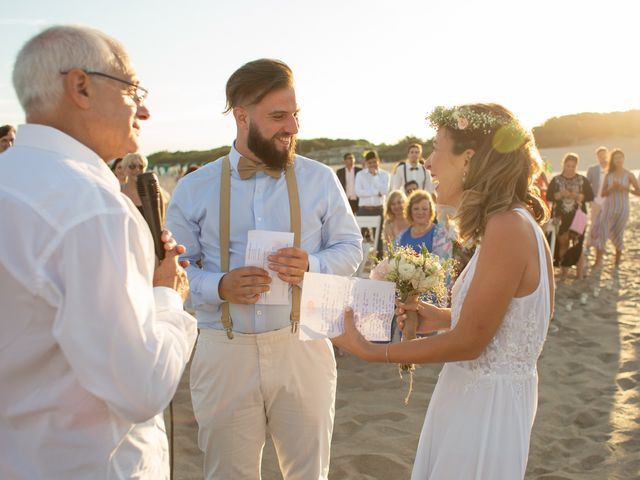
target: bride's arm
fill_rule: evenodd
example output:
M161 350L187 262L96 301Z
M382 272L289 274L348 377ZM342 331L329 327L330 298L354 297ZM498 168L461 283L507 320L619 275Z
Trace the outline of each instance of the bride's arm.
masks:
M491 217L487 225L473 279L463 304L460 317L455 328L439 335L406 342L387 345L370 344L359 334L351 320L352 314L345 315L345 334L332 340L338 347L348 351L368 361L400 363L435 363L475 359L482 353L495 334L501 323L509 304L515 295L525 272L525 267L533 254L537 259L537 248L529 248L523 249L523 245L531 245L531 225L516 212L504 212Z

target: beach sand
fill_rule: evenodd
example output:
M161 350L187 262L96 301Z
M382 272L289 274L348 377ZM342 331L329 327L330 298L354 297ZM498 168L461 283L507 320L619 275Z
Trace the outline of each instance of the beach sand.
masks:
M604 268L599 275L594 272L586 280L578 281L573 277L558 285L554 317L539 365L539 405L533 430L526 480L627 480L640 478L640 276L638 272L640 259L640 200L633 197L631 218L626 231L626 247L621 268L616 272L611 268L612 254L607 255ZM403 401L407 386L400 381L395 366L380 364L368 364L350 356L338 357L338 383L330 475L331 480L408 479L426 409L441 365L420 366L416 372L414 393L407 407ZM202 479L202 455L197 446L197 427L192 413L186 372L174 401L176 426L175 480ZM272 443L268 441L263 453L263 480L281 479ZM581 293L588 293L586 305L580 303Z

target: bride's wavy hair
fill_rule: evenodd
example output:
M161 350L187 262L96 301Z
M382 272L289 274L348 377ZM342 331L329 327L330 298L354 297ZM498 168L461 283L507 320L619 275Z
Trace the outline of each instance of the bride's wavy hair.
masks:
M456 215L460 240L464 245L474 245L479 243L484 233L489 217L495 214L509 210L514 202L526 203L539 225L549 220L549 211L533 184L534 177L541 169L542 163L532 133L521 125L512 112L499 104L468 104L457 109L469 112L477 118L489 118L490 122L485 122L483 128L474 128L473 120L467 125L458 123L459 128L450 124L443 124L440 128L445 128L453 143L453 153L458 155L469 149L474 150L464 182L462 199Z

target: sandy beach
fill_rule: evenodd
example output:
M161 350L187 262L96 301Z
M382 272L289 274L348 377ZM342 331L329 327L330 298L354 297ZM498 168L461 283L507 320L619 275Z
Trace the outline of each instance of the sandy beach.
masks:
M554 317L539 365L539 406L533 430L526 480L627 480L640 478L640 278L637 273L640 262L640 199L631 197L631 218L626 231L623 264L618 271L612 270L612 253L606 257L604 269L599 273L594 272L585 280L577 281L574 274L558 285ZM368 364L349 356L338 357L338 383L330 476L331 480L408 479L426 409L440 369L440 365L420 366L416 372L414 393L408 407L402 403L407 386L400 381L395 366L380 364ZM174 401L176 424L175 480L200 480L202 456L197 446L197 427L191 410L187 371ZM268 440L264 453L263 480L281 479L273 447ZM581 305L580 294L588 293L587 304Z

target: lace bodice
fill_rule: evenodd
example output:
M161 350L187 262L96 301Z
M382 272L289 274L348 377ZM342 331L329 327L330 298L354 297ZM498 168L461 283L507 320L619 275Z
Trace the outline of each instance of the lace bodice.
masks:
M525 379L536 375L536 364L546 337L550 314L550 305L547 263L543 245L544 240L542 232L528 212L521 209L515 209L532 223L537 239L540 262L540 281L536 290L527 296L513 299L509 305L502 322L495 335L481 355L473 361L456 362L455 364L472 372L477 380L499 376L508 376L517 379ZM456 325L467 293L473 279L480 250L479 246L453 287L451 321L452 329Z

